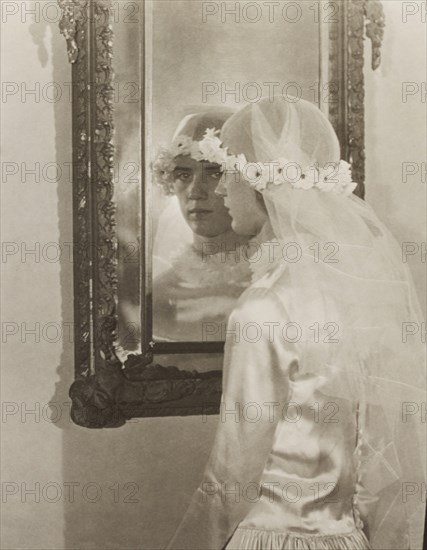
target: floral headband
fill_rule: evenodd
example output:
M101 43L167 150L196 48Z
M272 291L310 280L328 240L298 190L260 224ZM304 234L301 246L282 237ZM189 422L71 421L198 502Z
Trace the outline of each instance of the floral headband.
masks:
M236 155L228 155L227 148L223 148L221 140L217 136L220 130L212 129L207 129L201 141L193 141L190 137L181 135L175 138L170 149L163 149L159 154L153 164L153 173L156 183L163 187L164 191L168 194L173 194L173 185L172 173L176 166L174 158L180 155L188 155L196 161L206 161L218 164L223 173L240 173L249 186L258 191L263 191L269 184L278 185L286 183L297 189L306 189L316 188L324 192L331 192L335 194L351 195L357 185L352 179L350 164L342 160L337 163L331 162L321 167L317 164L310 166L302 167L297 163L283 157L267 163L248 162L243 154Z
M221 167L227 166L229 156L226 149L221 147L222 143L217 136L220 131L214 128L206 129L203 139L199 141L192 140L189 136L183 135L177 136L173 141L169 149L162 149L157 156L152 166L153 174L155 182L163 188L164 192L168 195L173 194L173 183L172 174L176 166L175 157L182 155L187 155L197 161L206 161L217 164Z
M352 179L350 164L343 160L336 162L330 162L321 167L317 163L313 165L304 167L295 162L283 157L267 163L247 162L244 155L239 155L235 161L229 161L228 168L234 164L234 170L239 172L250 187L261 192L269 185L280 185L284 183L290 184L293 188L306 190L316 188L324 192L331 192L335 194L351 195L357 185Z

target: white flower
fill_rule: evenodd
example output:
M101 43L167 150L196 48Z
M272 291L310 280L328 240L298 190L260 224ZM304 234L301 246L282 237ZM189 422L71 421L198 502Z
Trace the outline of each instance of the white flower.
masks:
M278 185L282 184L287 181L285 176L286 172L286 165L289 164L289 160L282 157L277 160L271 163L271 170L272 182L274 185Z
M205 160L212 162L221 154L221 141L216 137L204 137L198 144L199 149L203 156Z
M184 135L178 135L173 141L170 150L171 155L174 157L181 155L187 155L197 161L203 161L203 160L223 165L227 162L227 153L226 149L222 148L222 142L217 136L219 130L212 128L211 129L207 129L202 140L198 141L191 140L191 137Z
M357 184L351 181L351 167L345 160L338 163L330 163L319 169L316 163L310 166L302 167L297 163L282 157L277 160L266 163L247 162L246 157L242 154L237 156L228 155L225 164L227 171L239 170L243 177L252 188L261 191L270 183L276 185L289 184L298 189L308 190L315 187L324 192L332 192L340 194L349 195L353 192Z
M243 171L242 171L244 179L248 182L251 187L260 190L265 189L268 182L268 176L266 179L265 169L262 163L248 163L243 167Z
M230 172L235 172L240 170L239 164L236 156L232 155L231 155L226 158L224 165L225 169L225 171Z
M174 161L174 157L170 151L163 149L159 153L153 163L152 166L153 177L156 184L160 186L167 195L173 194L172 184L172 180L171 175L176 166Z
M332 192L335 194L339 194L350 195L357 185L352 180L350 164L345 161L341 161L338 163L329 163L319 171L320 179L318 185L317 185L320 190L326 192Z
M261 172L258 183L257 182L256 188L257 190L261 190L265 189L268 184L273 182L273 178L274 176L273 171L273 167L271 163L262 163L261 166Z
M172 172L175 168L175 164L174 159L170 152L166 150L161 150L153 163L153 170L162 175L164 175L169 172Z
M357 185L358 184L352 181L351 165L345 161L341 160L339 164L338 171L338 177L341 187L341 193L347 196L352 194Z
M199 161L205 160L205 156L204 155L200 149L199 145L200 145L198 141L193 141L191 145L189 154L194 160Z
M334 191L338 184L339 186L339 181L335 170L333 173L330 169L321 168L319 171L319 181L317 186L321 191L326 192Z
M288 174L291 172L296 172L296 177L292 178L290 182L294 188L306 190L311 189L314 185L318 183L319 176L316 168L312 166L302 168L295 163L288 163L288 167L286 167L287 173ZM292 177L292 176L287 175L287 177ZM290 165L291 171L289 168Z
M326 190L331 191L336 194L343 194L346 196L350 195L354 190L356 188L357 184L352 181L351 169L351 165L345 161L341 160L336 166L333 174L331 174L329 169L329 175L327 178L328 182ZM329 185L329 182L333 182L333 186Z
M217 139L216 136L219 135L220 132L221 131L214 128L207 128L204 135L204 138L213 139Z
M352 183L352 179L351 166L350 164L343 160L342 159L339 163L338 168L338 179L342 186L346 187L347 185Z
M274 185L278 185L284 183L283 171L283 167L281 166L279 161L272 163L271 170L271 180Z
M306 179L306 175L302 172L301 177L298 181L294 182L291 183L294 188L306 190L311 189L313 186L313 182L308 179Z
M301 177L305 176L304 181L305 186L304 188L308 189L312 187L317 186L319 183L320 178L319 171L317 166L313 165L306 168L304 170L301 176Z
M193 147L191 151L191 156L196 160L203 160L221 165L222 166L226 164L228 155L226 149L222 147L222 142L217 136L219 130L212 128L211 129L207 129L202 140L198 142L193 142Z
M271 161L273 162L262 163L260 164L261 168L261 174L259 180L259 184L262 185L262 188L265 188L267 184L271 183L275 184L279 183L279 178L283 184L283 178L284 177L280 178L281 173L278 161Z

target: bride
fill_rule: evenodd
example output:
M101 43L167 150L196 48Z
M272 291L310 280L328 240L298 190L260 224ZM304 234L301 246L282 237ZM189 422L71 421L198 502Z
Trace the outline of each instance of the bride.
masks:
M229 319L224 358L223 396L216 439L204 476L168 549L287 550L421 549L424 515L425 423L412 411L421 410L425 397L425 356L421 340L408 343L402 338L402 323L423 322L409 273L401 260L398 244L365 202L356 197L348 163L341 161L338 140L327 118L314 106L303 100L292 102L277 98L246 106L230 117L221 130L221 147L228 155L218 192L224 193L236 233L255 238L259 246L252 264L252 285L243 293Z

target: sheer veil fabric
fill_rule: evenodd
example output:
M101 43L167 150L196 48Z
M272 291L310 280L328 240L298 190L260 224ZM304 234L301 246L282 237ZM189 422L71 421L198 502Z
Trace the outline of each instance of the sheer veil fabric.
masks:
M421 337L405 336L405 324L409 322L421 330L423 319L409 270L402 261L400 247L369 205L357 197L325 192L315 188L298 190L285 182L280 185L267 185L262 193L274 242L274 260L268 273L263 275L241 297L233 319L273 323L293 322L301 328L298 340L282 342L264 336L256 343L236 342L235 336L226 339L224 363L223 405L238 402L260 402L265 415L257 423L220 420L214 447L202 481L169 548L224 548L241 523L254 507L250 499L225 499L214 487L244 480L262 480L275 453L278 434L286 420L272 421L262 403L267 401L285 404L297 398L291 392L297 379L309 389L311 379L316 381L316 393L339 405L350 428L335 431L335 446L351 446L352 481L359 520L369 541L333 539L333 526L325 528L326 543L322 533L312 547L304 538L292 540L292 536L270 538L244 548L273 549L326 548L421 549L425 508L422 495L425 479L426 426L422 416L426 399L425 350ZM293 102L275 98L246 106L232 116L223 127L220 138L231 155L244 154L248 162L271 162L283 157L304 166L337 163L340 159L339 143L330 123L317 107L303 100ZM336 327L333 341L312 329L326 325ZM300 253L297 260L291 262L282 252L291 243ZM319 466L329 458L319 453ZM226 184L231 186L235 175L229 175ZM297 444L294 450L297 465L299 449Z

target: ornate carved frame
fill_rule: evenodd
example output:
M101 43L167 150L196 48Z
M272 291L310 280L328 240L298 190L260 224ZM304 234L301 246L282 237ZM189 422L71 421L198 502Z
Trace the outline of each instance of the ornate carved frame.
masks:
M113 35L110 19L111 0L58 0L62 13L60 29L66 40L69 60L72 65L73 97L73 168L74 257L75 363L75 380L70 389L73 422L89 428L116 427L135 417L212 414L218 413L221 393L221 371L202 373L180 370L174 366L147 365L146 357L130 355L123 368L114 353L113 344L116 338L117 246L113 197L114 127L113 98ZM364 34L372 40L372 69L379 67L384 21L381 3L376 0L338 0L337 21L330 28L330 81L338 83L338 101L330 105L330 117L339 137L345 159L352 163L354 180L359 182L356 193L363 198L364 192Z

